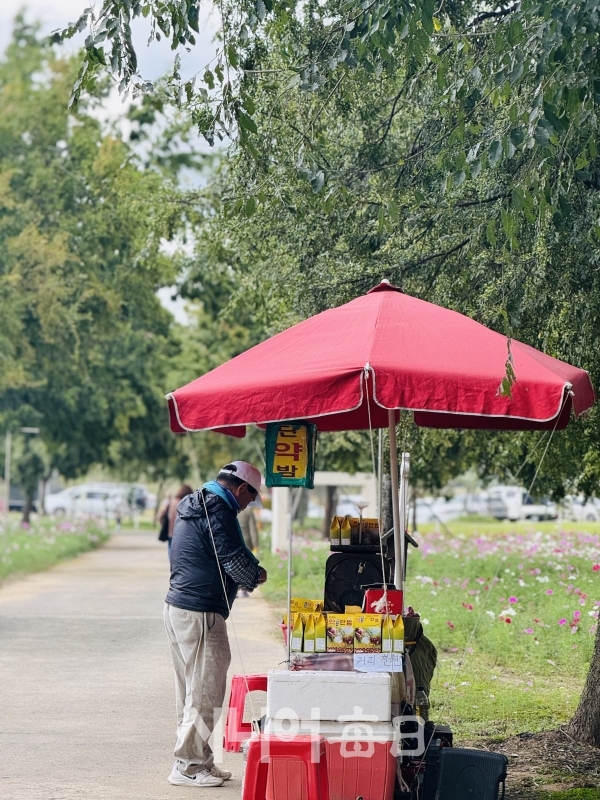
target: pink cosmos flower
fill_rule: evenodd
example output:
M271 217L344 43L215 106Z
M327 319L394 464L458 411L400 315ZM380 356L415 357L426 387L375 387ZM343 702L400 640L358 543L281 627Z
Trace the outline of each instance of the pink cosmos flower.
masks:
M600 564L595 564L592 566L592 570L596 572L599 571L600 571Z
M525 628L523 632L527 634L533 634L534 632L535 631L531 628Z
M554 593L552 589L547 589L545 593L547 594L545 595L553 595Z
M581 616L581 611L577 610L575 610L573 615L574 619L579 619Z
M558 624L562 626L566 624L567 624L567 620L565 618L561 618L558 622Z
M519 602L517 597L513 596L512 596L508 598L508 602L514 604L518 603Z
M452 630L456 629L455 628L455 625L450 621L447 621L447 626Z

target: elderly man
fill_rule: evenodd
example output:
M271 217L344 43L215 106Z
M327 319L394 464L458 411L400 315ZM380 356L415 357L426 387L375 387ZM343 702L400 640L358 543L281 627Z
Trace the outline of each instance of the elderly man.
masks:
M225 620L229 614L239 586L251 591L266 580L267 574L251 551L246 547L237 518L237 513L251 505L261 507L260 494L261 474L254 466L242 461L235 461L223 467L217 475L217 480L206 483L202 488L182 499L178 506L172 544L170 588L166 598L164 618L176 675L177 740L174 752L176 760L168 780L171 784L210 787L219 786L232 775L216 766L208 742L221 710L226 690L226 675L231 659Z

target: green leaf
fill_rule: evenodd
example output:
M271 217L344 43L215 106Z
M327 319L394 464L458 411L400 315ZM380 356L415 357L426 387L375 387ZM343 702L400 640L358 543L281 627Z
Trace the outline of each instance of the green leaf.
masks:
M312 189L315 194L321 191L323 187L325 180L324 174L322 171L318 171L311 180Z
M241 110L239 110L237 114L237 119L241 127L246 130L252 133L256 134L258 131L256 124L252 118Z
M227 52L228 58L230 64L234 69L238 67L239 61L237 50L233 44L229 44L227 48Z
M500 140L494 140L491 145L488 152L488 158L490 166L493 167L498 164L502 157L503 151L502 144Z
M213 90L215 86L214 75L211 70L207 69L204 73L203 80L207 85L210 90Z
M544 125L538 124L534 133L534 138L537 144L541 146L547 146L550 142L550 134L548 130Z
M512 129L509 134L509 137L514 146L517 147L523 143L525 136L523 129L519 127Z
M496 219L491 219L488 223L486 227L486 238L489 244L493 247L496 245Z
M245 201L244 208L244 212L247 217L251 217L255 212L257 207L257 203L255 197L250 197Z

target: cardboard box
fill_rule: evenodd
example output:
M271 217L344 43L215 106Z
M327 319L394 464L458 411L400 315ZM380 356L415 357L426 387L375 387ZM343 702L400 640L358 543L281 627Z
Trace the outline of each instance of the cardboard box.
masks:
M354 635L353 616L344 614L327 614L327 652L348 653L353 653L354 649Z
M382 615L378 614L358 614L354 616L354 648L355 652L363 652L380 653L382 650Z
M315 653L324 653L327 649L327 637L326 632L327 624L325 615L321 613L314 614L315 638Z
M392 652L397 653L404 653L404 625L402 616L399 614L396 618L394 624L392 634L393 649Z
M297 612L291 615L291 639L290 652L302 652L304 631L304 622L301 614Z
M382 644L381 653L392 653L393 631L394 621L390 615L384 615L382 622Z

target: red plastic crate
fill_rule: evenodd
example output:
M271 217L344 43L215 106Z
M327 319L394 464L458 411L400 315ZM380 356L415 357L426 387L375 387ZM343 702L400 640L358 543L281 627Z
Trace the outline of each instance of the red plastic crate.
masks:
M365 800L393 800L396 772L396 759L392 752L392 742L351 741L336 739L325 740L329 785L329 800L355 800L359 796ZM355 745L361 751L352 753Z

